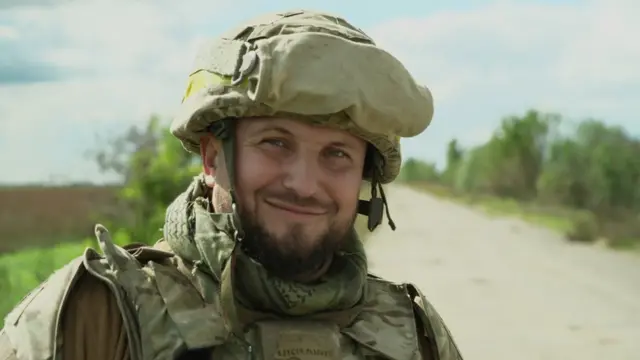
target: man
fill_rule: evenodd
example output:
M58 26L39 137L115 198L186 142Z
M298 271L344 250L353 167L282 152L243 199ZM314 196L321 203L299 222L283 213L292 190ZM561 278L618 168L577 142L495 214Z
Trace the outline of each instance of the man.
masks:
M380 224L387 204L381 186L397 177L401 161L399 138L418 135L429 125L433 112L431 93L417 84L401 63L380 48L364 33L338 17L308 10L264 16L203 46L192 70L181 110L170 128L188 150L201 154L203 173L167 208L164 238L153 247L133 244L125 249L113 245L106 230L98 224L96 232L103 255L91 249L56 273L18 305L6 319L0 338L0 360L13 359L134 359L363 359L367 358L460 360L461 356L440 316L413 285L389 283L368 273L364 248L352 229L357 212L367 216L370 231ZM371 182L371 199L363 202L357 198L363 179Z

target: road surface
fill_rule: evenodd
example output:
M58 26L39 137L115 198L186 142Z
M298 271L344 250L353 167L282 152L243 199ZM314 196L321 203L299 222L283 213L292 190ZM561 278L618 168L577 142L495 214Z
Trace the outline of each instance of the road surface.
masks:
M406 188L391 185L387 191L392 217L398 227L394 233L384 222L367 242L371 271L395 281L411 281L418 285L449 325L465 360L604 360L640 360L640 257L591 246L568 243L552 232L512 219L496 218L471 209Z

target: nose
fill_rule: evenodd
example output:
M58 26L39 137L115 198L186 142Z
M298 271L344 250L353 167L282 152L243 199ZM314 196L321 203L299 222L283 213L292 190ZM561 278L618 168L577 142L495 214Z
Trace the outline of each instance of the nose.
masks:
M286 175L283 182L283 186L290 190L295 192L300 198L308 198L315 195L319 186L319 182L320 170L315 162L298 155L293 161L288 162L285 169Z

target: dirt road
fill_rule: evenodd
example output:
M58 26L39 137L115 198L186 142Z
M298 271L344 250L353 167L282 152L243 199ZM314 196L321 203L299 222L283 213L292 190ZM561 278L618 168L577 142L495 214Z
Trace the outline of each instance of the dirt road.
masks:
M392 217L399 228L393 233L386 224L370 236L368 247L373 272L395 281L411 281L418 285L447 322L466 360L596 360L640 360L640 257L595 247L570 244L551 232L514 219L500 219L405 188L389 186L388 193Z

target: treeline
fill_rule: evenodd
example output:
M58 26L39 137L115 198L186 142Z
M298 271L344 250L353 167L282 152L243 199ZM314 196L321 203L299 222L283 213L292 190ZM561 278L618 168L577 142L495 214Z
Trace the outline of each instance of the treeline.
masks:
M640 206L640 139L631 135L621 127L607 125L601 121L590 119L571 124L559 115L530 110L523 115L505 117L490 139L482 145L467 149L462 148L455 139L448 143L446 167L440 171L432 164L412 159L407 160L402 168L401 180L410 182L421 181L444 185L456 194L487 195L516 200L521 203L541 209L554 209L565 208L579 210L573 213L573 226L566 235L572 240L590 241L603 237L611 243L626 243L640 238L639 210Z

